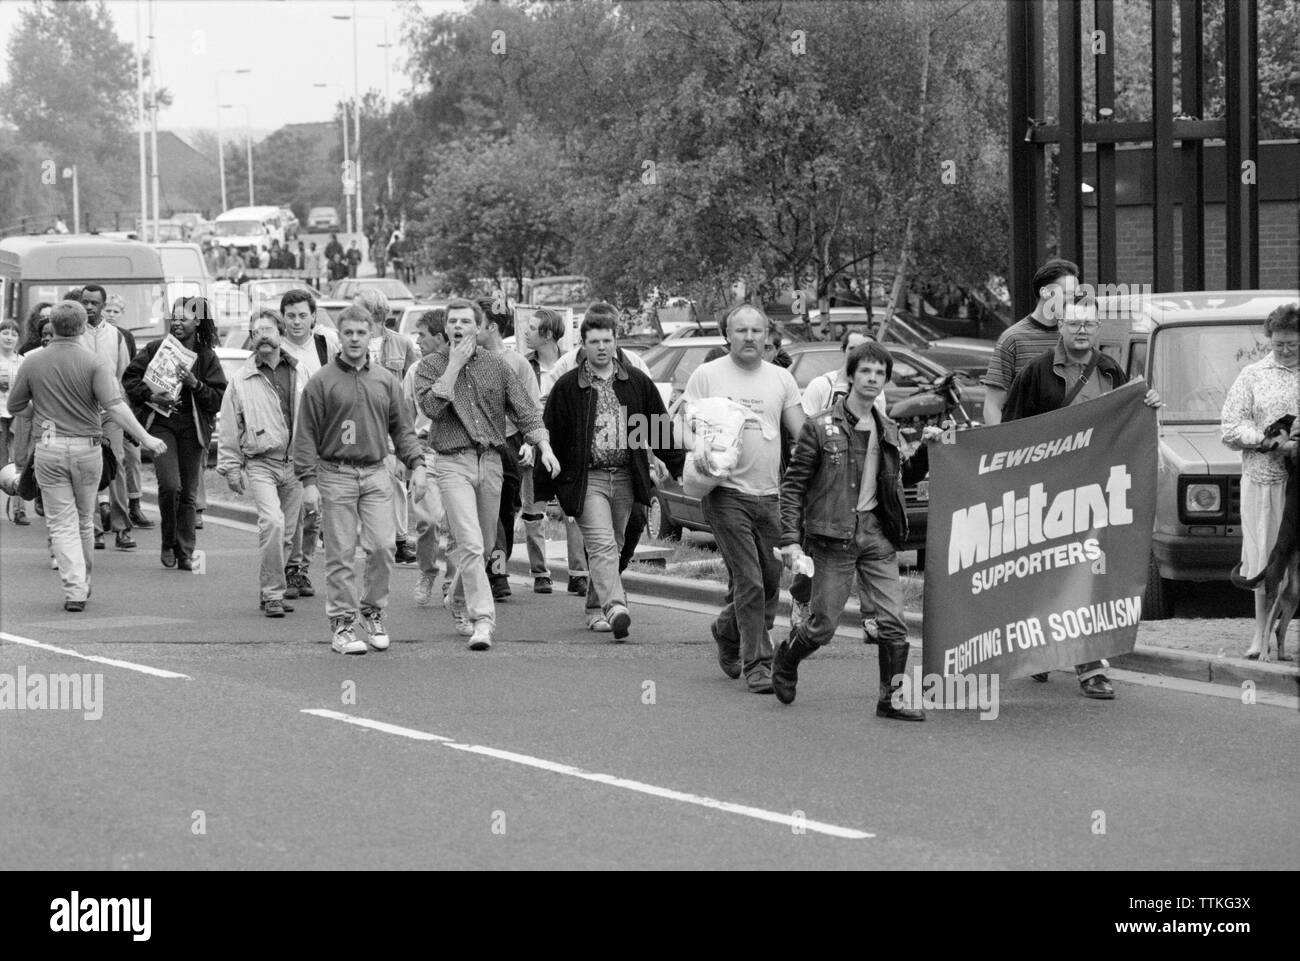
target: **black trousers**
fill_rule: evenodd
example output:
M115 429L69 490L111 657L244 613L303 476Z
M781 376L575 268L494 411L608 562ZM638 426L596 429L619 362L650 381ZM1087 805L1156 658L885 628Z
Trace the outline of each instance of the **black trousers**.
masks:
M179 560L191 557L195 548L195 507L199 486L202 482L202 464L206 453L190 414L165 419L156 418L149 432L167 443L167 451L155 457L154 464L158 485L162 549L172 548Z
M489 578L505 578L508 573L507 564L513 550L515 520L521 508L520 494L522 475L519 460L519 453L524 441L522 434L517 433L506 438L505 444L497 448L501 458L502 468L502 484L496 542L486 561Z

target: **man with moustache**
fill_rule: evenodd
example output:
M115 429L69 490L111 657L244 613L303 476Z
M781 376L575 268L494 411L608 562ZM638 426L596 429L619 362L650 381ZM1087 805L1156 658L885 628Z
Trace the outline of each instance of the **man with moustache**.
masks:
M232 378L222 402L217 469L235 494L242 495L247 487L255 500L260 554L259 605L267 617L279 618L294 609L285 602L288 570L286 559L293 547L294 527L301 513L302 487L293 470L292 439L297 410L306 379L300 374L298 361L280 348L286 323L275 309L262 308L254 312L250 324L253 353Z
M539 454L542 465L554 476L560 472L539 407L530 397L527 389L498 353L480 347L480 338L486 337L486 320L479 304L459 298L448 303L445 330L450 346L449 352L438 351L422 359L415 379L418 405L431 420L430 446L436 453L434 473L455 547L451 554L457 573L448 604L459 633L468 634L470 650L489 650L495 629L495 606L484 562L485 546L494 543L502 485L501 445L505 443L504 426L512 419Z
M294 436L294 471L303 486L303 500L309 510L322 512L326 560L327 610L332 632L332 651L343 654L366 654L367 644L376 651L387 650L390 639L383 620L394 557L392 489L385 463L390 440L411 474L411 488L418 501L426 486L424 457L402 399L400 382L370 358L371 317L367 311L351 305L339 315L340 353L308 381L304 389ZM358 599L353 568L359 532L366 560L362 595ZM367 638L361 641L353 631L358 616Z
M728 571L726 603L711 627L721 669L733 680L745 674L748 692L772 693L772 644L768 633L773 625L779 599L781 563L773 556L781 541L780 495L781 427L797 438L805 419L796 382L788 371L762 359L770 319L757 307L741 303L730 310L724 319L729 349L728 354L694 369L683 394L686 401L726 397L746 407L753 416L742 432L739 460L731 473L701 499L702 510L713 531Z

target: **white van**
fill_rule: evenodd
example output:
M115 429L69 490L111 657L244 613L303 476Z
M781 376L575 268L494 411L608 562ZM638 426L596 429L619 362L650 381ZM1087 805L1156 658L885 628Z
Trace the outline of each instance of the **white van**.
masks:
M216 219L212 242L222 247L232 247L242 253L255 248L259 253L269 249L273 240L284 246L286 242L282 212L279 207L271 206L236 207L219 215Z
M168 304L174 303L177 298L184 296L201 296L210 299L212 280L200 246L194 243L175 241L150 244L160 254L166 280Z

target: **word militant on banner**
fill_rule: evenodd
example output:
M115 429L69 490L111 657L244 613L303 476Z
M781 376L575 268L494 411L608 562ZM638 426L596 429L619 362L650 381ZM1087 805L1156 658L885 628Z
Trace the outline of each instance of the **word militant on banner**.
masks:
M1125 464L1111 466L1107 483L1088 484L1060 491L1049 503L1046 486L1042 483L1031 484L1025 497L1017 497L1014 489L1002 493L1002 505L991 510L983 501L953 512L948 550L948 573L952 575L976 564L1038 544L1133 522L1133 513L1126 500L1133 481ZM1102 558L1098 540L1092 538L1040 550L975 573L971 580L971 594L978 594L1008 580Z

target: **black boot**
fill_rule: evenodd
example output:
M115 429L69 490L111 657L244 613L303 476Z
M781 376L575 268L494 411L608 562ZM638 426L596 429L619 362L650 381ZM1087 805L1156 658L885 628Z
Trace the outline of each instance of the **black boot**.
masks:
M784 704L791 704L796 697L797 673L798 663L816 650L816 646L809 643L805 638L801 630L794 630L788 639L780 644L775 652L772 664L772 685L778 700Z
M893 695L901 686L901 680L897 684L891 683L894 677L905 673L909 650L909 645L905 638L888 642L882 638L878 644L878 659L880 676L879 693L876 712L877 716L909 721L925 721L924 710L896 707L893 703Z
M132 498L129 502L129 510L128 514L130 521L134 527L144 529L152 529L156 524L142 512L139 498Z

